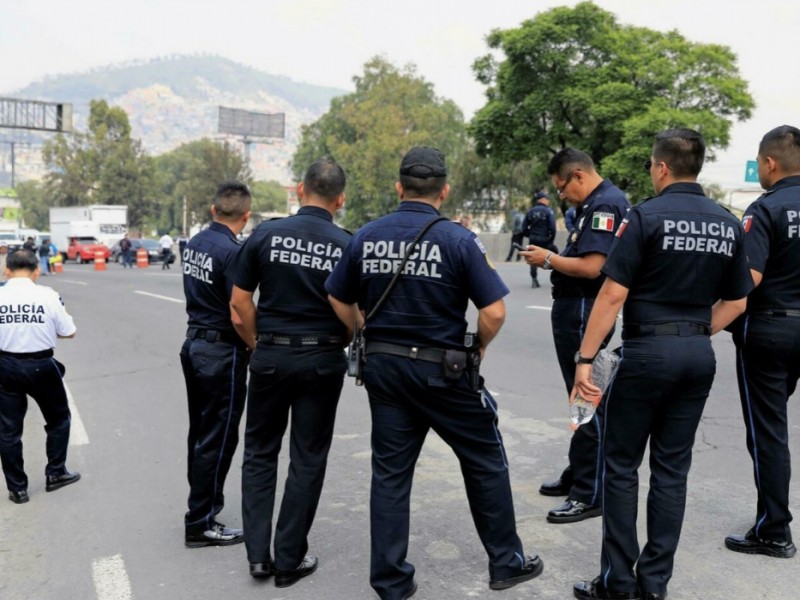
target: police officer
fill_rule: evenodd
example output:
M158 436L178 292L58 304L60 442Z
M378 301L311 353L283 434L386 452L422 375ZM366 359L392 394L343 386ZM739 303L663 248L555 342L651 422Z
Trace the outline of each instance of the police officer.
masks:
M183 281L188 319L188 330L180 355L188 396L189 420L187 471L190 490L185 518L185 543L187 547L222 546L243 542L242 529L228 528L216 521L216 516L224 507L224 485L238 441L238 427L243 411L246 393L247 359L247 346L239 334L241 322L229 305L232 280L224 273L241 248L236 238L250 217L251 195L247 186L237 182L226 182L219 185L211 210L213 220L209 227L192 238L183 251Z
M725 544L729 549L740 552L786 558L796 554L789 525L792 517L789 507L790 461L788 438L787 401L795 391L800 373L800 278L797 273L800 262L800 129L784 125L768 132L761 140L757 158L760 183L766 192L747 209L743 219L747 255L756 288L749 296L746 317L735 327L734 338L737 348L737 374L747 435L747 447L754 462L754 475L758 496L755 524L746 534L726 537Z
M553 302L551 320L555 349L568 395L574 384L574 356L578 348L597 294L605 278L601 270L617 230L630 205L621 190L598 174L591 158L584 152L568 147L555 154L549 163L547 171L560 197L576 207L577 224L569 234L566 248L560 256L547 248L533 247L522 253L527 262L553 271L551 277ZM598 473L600 425L598 417L579 427L572 436L569 451L569 465L557 480L543 483L539 491L546 496L567 495L567 501L548 512L547 520L552 523L570 523L601 515L601 491ZM613 326L603 344L607 344L613 332Z
M35 284L40 274L40 264L33 250L21 249L7 256L7 283L0 288L0 456L10 500L18 504L28 502L28 479L23 466L22 442L23 424L27 408L27 396L31 396L39 406L45 420L47 463L45 470L45 488L48 493L80 480L79 472L69 472L65 466L70 432L70 412L63 382L64 366L53 358L57 338L74 338L76 330L72 317L67 313L59 296L53 289Z
M558 254L558 249L554 244L556 229L555 216L549 205L550 200L546 192L540 191L535 193L531 209L527 212L522 223L523 235L528 237L531 245L535 245ZM529 263L533 289L540 287L537 276L537 266L533 263Z
M365 323L366 357L362 376L369 396L372 423L371 552L370 583L383 600L409 599L417 589L414 566L407 561L410 492L415 464L429 429L433 428L456 454L460 462L474 522L489 557L490 589L505 589L538 576L544 567L539 556L526 556L517 535L507 459L497 425L497 405L487 390L476 382L471 385L465 366L465 312L470 299L478 309L477 335L482 356L505 320L504 296L509 292L489 261L481 241L473 233L445 219L432 225L414 250L382 307ZM402 201L397 211L363 226L354 237L326 284L332 303L343 323L352 323L360 307L368 316L402 261L408 245L424 226L439 217L439 211L449 192L444 154L434 148L416 147L403 157L396 189Z
M234 282L232 305L241 318L250 345L255 348L250 365L250 380L242 477L242 501L246 548L252 577L266 578L274 573L276 587L287 587L315 571L319 562L314 555L307 555L308 537L321 494L334 427L335 416L346 367L343 348L347 343L347 331L337 318L328 301L323 285L350 239L350 234L332 223L334 214L344 205L345 174L339 165L327 159L312 163L298 187L301 208L295 216L264 222L251 233L231 271ZM274 537L274 568L271 556L272 523L279 451L291 412L290 464ZM257 309L252 300L256 287L260 290Z
M591 382L591 363L624 304L621 360L603 401L603 530L600 577L574 584L576 598L661 600L666 597L685 509L687 479L695 433L717 368L709 334L718 331L744 310L747 294L752 288L744 247L744 230L733 216L704 195L696 180L704 161L705 143L700 133L687 129L672 129L656 135L651 159L645 162L657 195L632 208L617 231L617 237L602 270L607 276L595 302L577 357L574 394L599 401L599 390ZM638 468L650 440L650 487L647 503L647 542L640 553L637 536Z
M511 242L508 254L505 260L506 262L510 262L518 248L518 246L522 246L524 234L523 227L524 216L521 211L515 208L512 212L511 221L511 227L512 233L511 238ZM520 261L520 255L517 253L516 261Z

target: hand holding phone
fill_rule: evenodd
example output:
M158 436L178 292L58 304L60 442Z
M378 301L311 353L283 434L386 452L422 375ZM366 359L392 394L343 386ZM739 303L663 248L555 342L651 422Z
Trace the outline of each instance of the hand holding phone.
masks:
M519 244L515 242L511 245L517 250L522 251L527 251L527 247L524 247Z

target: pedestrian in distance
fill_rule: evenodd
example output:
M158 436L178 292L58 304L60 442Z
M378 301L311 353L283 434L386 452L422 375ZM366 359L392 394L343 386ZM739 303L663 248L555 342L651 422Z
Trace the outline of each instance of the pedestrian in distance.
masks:
M511 242L508 254L504 262L510 262L518 248L522 246L524 237L523 226L524 215L521 211L515 208L512 212L511 219ZM515 260L520 261L520 255L518 253Z
M529 237L529 244L541 247L556 254L558 250L554 243L556 232L555 216L549 205L550 200L548 194L543 191L539 191L534 194L532 207L525 216L522 224L523 236ZM533 288L539 288L540 284L538 280L536 264L529 262L531 279Z
M208 546L223 546L241 543L244 539L242 529L226 527L215 519L225 506L224 485L238 441L238 429L245 404L248 351L238 316L229 306L232 284L225 272L241 248L236 238L250 218L251 195L247 185L237 182L223 182L218 188L211 208L212 222L208 228L192 238L186 249L188 260L183 269L183 283L188 319L188 329L180 353L180 357L187 393L189 418L187 472L189 485L188 508L184 518L186 546L192 548Z
M578 353L573 396L599 401L600 390L591 382L592 362L623 306L621 359L602 400L603 521L600 575L591 581L577 582L572 590L578 599L655 600L666 599L685 510L687 481L695 435L717 367L710 337L743 312L753 281L749 274L742 225L727 211L705 195L696 180L704 161L705 143L700 133L679 127L657 134L650 159L644 162L657 195L632 208L620 226L602 271L607 276L598 294ZM637 534L638 470L649 441L651 474L647 502L647 544L640 550Z
M755 289L749 296L746 315L732 327L737 351L737 374L743 414L747 433L746 443L754 464L754 477L757 494L756 514L752 528L743 535L731 535L725 539L726 548L734 551L789 559L796 554L790 527L792 516L789 506L790 470L789 432L787 406L789 398L795 392L800 374L800 278L796 275L800 261L800 128L784 125L767 132L760 142L757 159L759 179L765 193L747 208L744 215L745 245Z
M7 268L8 248L8 243L4 240L0 240L0 286L5 284L7 277L6 272Z
M409 599L416 591L415 568L408 560L410 498L414 469L428 431L433 428L458 456L474 523L489 559L489 587L498 591L537 577L544 567L538 555L526 556L516 528L507 457L498 428L497 405L478 374L478 364L506 318L503 298L509 291L489 261L481 241L474 233L440 216L439 212L449 193L445 156L435 148L415 147L402 158L396 190L401 204L395 212L364 225L354 236L325 285L331 302L345 326L361 320L365 313L366 358L362 374L369 398L372 423L372 479L370 505L371 556L370 583L382 600ZM465 315L470 300L478 310L477 334L467 335ZM384 267L399 262L395 272Z
M8 281L0 289L0 457L10 500L17 504L28 503L28 478L24 470L22 435L29 395L37 403L45 420L47 464L45 468L45 491L51 492L76 482L81 478L79 472L69 472L66 465L70 428L70 413L66 391L62 379L65 372L64 366L53 357L57 338L75 338L76 330L73 319L66 311L58 294L50 288L35 284L41 272L40 262L31 250L21 249L7 256L6 263Z
M172 256L172 247L174 242L167 232L159 238L159 246L161 250L162 258L162 270L169 269L170 260Z
M585 152L572 148L565 148L555 154L548 165L547 171L560 197L576 207L578 223L568 236L566 247L561 255L546 247L530 246L521 254L529 264L551 271L553 305L551 313L551 322L554 344L567 395L573 389L575 368L574 359L597 294L605 278L601 270L618 228L629 207L626 197L611 181L602 178L597 172L593 161ZM601 515L601 490L598 470L600 462L600 418L593 419L580 427L572 435L568 454L569 464L557 480L543 483L539 490L543 496L568 496L565 502L548 512L547 520L552 523L570 523ZM612 326L601 347L608 343L614 331Z
M40 262L41 268L41 276L48 275L50 270L49 260L50 254L50 243L49 239L44 239L41 244L37 250Z
M119 242L120 248L121 261L123 268L133 268L132 260L131 255L132 244L128 237L127 232Z
M262 222L248 238L231 270L233 281L232 306L241 319L249 345L254 349L251 360L242 474L242 501L245 538L250 574L258 579L275 575L275 587L287 587L317 570L318 558L308 554L308 535L313 523L323 485L346 364L343 348L347 343L347 330L337 317L327 299L324 283L352 236L333 223L333 216L344 205L346 177L340 166L329 160L319 160L310 165L297 189L301 209L294 216ZM290 464L274 533L272 527L277 480L278 458L290 415ZM252 299L257 288L259 292L258 307ZM269 550L274 540L274 554Z
M175 239L178 245L179 251L179 255L181 263L179 264L183 265L183 254L189 239L184 232L180 232L182 233Z

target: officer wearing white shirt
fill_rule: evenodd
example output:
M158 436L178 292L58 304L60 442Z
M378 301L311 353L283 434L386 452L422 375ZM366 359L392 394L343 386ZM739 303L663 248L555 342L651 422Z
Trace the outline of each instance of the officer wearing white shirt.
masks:
M162 270L169 269L169 265L171 254L171 250L173 243L173 239L169 235L165 233L159 240L159 246L161 250L162 254Z
M80 473L70 473L65 466L70 429L70 413L65 389L62 381L64 366L52 357L57 338L73 338L77 332L72 317L67 313L59 296L53 289L35 284L41 272L39 261L33 251L21 249L8 256L6 273L8 280L5 286L0 287L0 458L11 501L20 504L28 501L28 480L24 471L22 449L23 422L27 409L27 396L31 396L39 406L45 420L47 464L45 470L47 492L53 491L80 480Z

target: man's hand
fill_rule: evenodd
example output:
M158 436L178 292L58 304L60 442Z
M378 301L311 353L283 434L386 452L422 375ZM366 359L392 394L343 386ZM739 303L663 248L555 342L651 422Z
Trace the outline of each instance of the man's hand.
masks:
M543 266L545 258L551 251L544 248L533 245L528 245L524 251L519 251L519 255L523 256L527 264L539 267Z
M574 401L576 395L580 395L584 399L593 402L596 406L600 402L602 395L601 389L594 385L591 378L592 372L592 364L578 364L576 367L574 386L569 398L570 404Z

